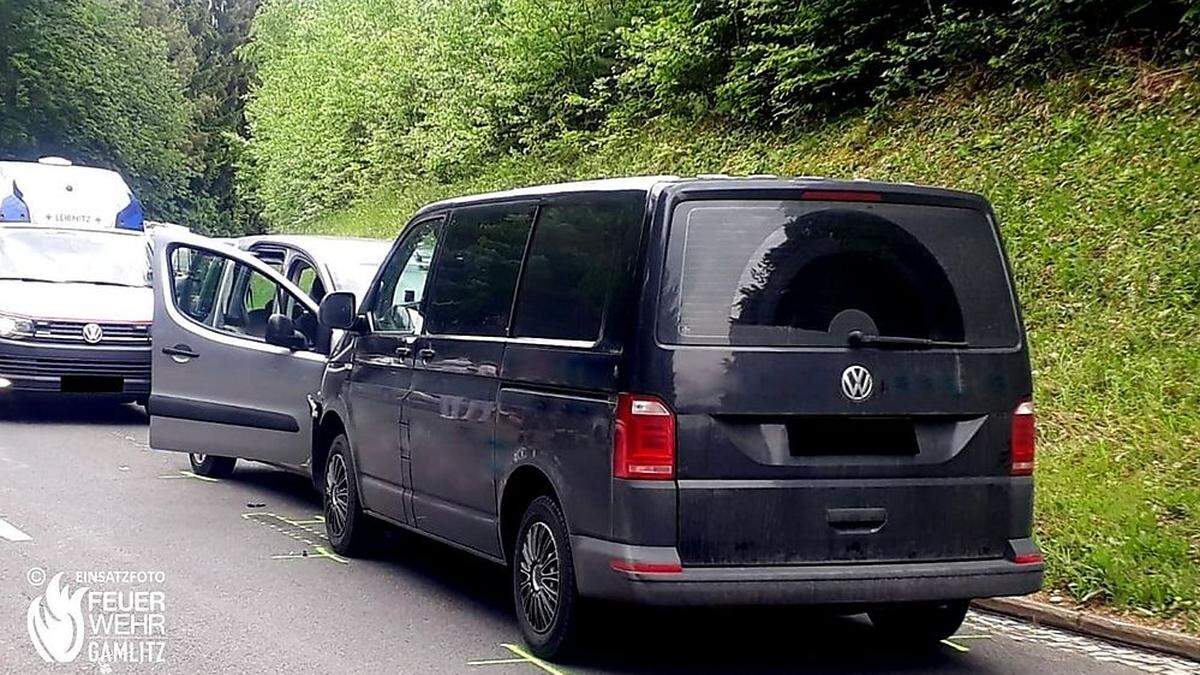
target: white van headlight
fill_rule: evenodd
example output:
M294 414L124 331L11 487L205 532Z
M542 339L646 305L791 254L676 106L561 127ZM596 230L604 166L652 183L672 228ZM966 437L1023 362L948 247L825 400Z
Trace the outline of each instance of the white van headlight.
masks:
M33 336L35 331L33 322L27 318L3 314L0 314L0 338L15 339L19 339Z

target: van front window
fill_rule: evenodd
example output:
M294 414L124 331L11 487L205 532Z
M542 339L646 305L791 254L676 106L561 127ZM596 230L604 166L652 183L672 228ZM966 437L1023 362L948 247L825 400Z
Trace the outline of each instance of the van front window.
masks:
M0 229L0 280L19 280L58 283L83 283L141 287L148 287L150 278L150 244L145 236L94 231L40 228L9 227Z

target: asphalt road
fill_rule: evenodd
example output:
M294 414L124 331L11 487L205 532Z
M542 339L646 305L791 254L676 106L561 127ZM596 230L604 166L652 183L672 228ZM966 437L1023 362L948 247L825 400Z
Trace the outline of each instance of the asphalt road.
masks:
M191 476L184 456L149 450L145 415L135 406L21 405L0 401L0 672L442 672L490 674L555 672L1070 673L1200 672L1200 665L982 614L973 614L958 636L930 653L905 653L879 644L865 619L820 617L797 610L747 611L633 611L606 617L577 659L565 664L540 664L523 656L502 569L435 543L399 533L386 533L368 557L345 562L324 553L319 501L305 479L245 462L230 480L210 481ZM33 632L56 654L68 655L75 641L69 612L65 612L67 634L45 630L47 613L34 613L41 622L31 629L30 606L55 612L48 599L50 582L58 574L72 592L84 586L82 639L71 663L47 664L35 649Z

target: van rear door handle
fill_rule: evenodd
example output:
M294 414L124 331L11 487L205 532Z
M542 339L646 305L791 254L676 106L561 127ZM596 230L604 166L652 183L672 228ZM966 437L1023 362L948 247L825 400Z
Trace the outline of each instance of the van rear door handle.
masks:
M397 358L407 358L411 357L412 350L410 346L405 345L396 348L394 353Z
M161 350L163 354L173 357L177 360L182 359L192 359L199 358L200 355L192 350L188 345L181 344L171 347L165 347Z
M435 350L429 347L421 348L418 353L422 360L427 360L433 358L436 354Z
M878 531L885 525L887 518L887 511L883 508L832 508L827 510L827 523L836 530L848 533L872 533Z

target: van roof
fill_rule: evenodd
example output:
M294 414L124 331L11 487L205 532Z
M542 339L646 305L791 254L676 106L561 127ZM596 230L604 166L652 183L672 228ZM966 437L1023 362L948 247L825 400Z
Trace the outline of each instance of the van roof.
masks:
M117 215L131 203L133 192L119 173L107 169L70 164L63 160L51 159L37 162L0 161L0 196L11 194L15 185L29 211L29 222L34 225L95 230L107 230L115 228Z
M848 180L809 176L781 177L771 175L731 176L721 174L686 177L670 175L656 175L577 181L542 185L452 198L429 204L418 211L418 215L426 213L470 204L524 198L533 198L576 193L628 191L654 193L664 189L679 193L713 192L713 198L721 198L723 193L760 192L768 196L771 192L794 191L803 189L837 192L870 192L883 194L886 201L948 205L979 208L988 206L986 200L978 194L938 187L896 182L885 182L855 179Z

